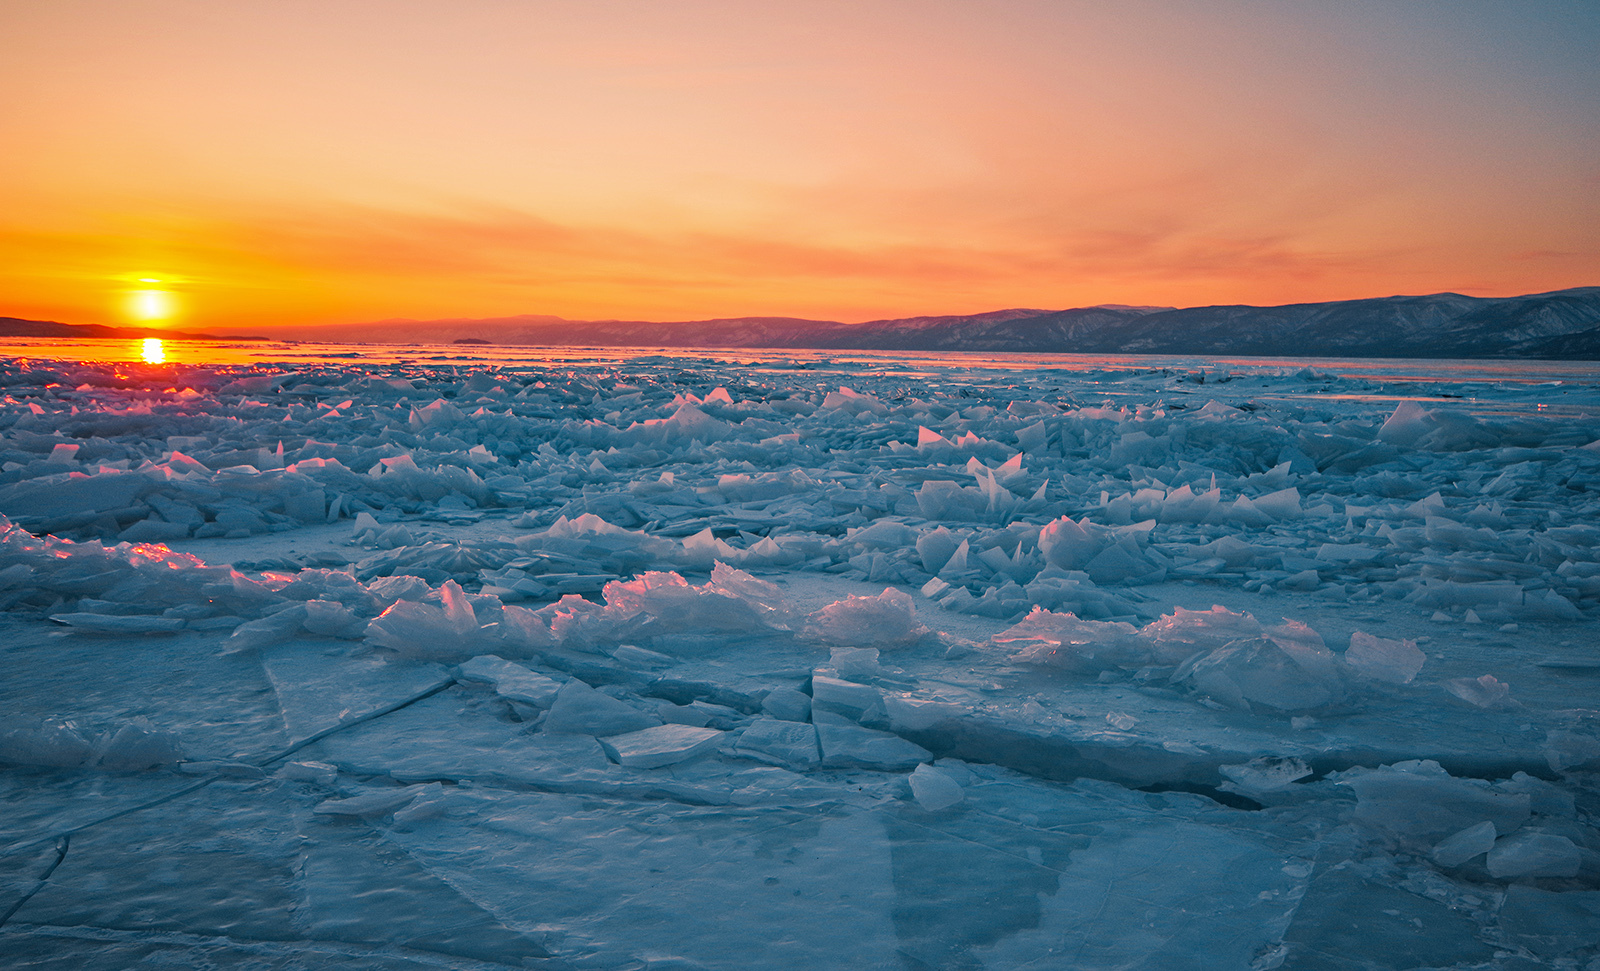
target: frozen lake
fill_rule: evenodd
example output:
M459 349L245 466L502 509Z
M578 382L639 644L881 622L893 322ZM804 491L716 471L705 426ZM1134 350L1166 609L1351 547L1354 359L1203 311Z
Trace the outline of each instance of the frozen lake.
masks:
M1303 360L195 342L9 343L0 371L0 626L0 965L25 968L225 967L877 968L1600 968L1600 362Z

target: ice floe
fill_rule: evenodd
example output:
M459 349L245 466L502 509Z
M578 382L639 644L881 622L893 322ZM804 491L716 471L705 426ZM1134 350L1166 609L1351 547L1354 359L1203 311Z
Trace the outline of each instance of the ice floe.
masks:
M0 691L0 883L21 906L0 931L3 953L26 955L83 928L119 960L145 945L146 928L221 953L397 955L498 966L762 968L825 967L1584 967L1600 960L1600 718L1593 703L1600 554L1600 400L1591 383L1541 387L1454 378L1425 388L1278 366L1074 369L985 363L926 366L665 355L618 362L160 367L13 360L0 364L0 591L7 676Z

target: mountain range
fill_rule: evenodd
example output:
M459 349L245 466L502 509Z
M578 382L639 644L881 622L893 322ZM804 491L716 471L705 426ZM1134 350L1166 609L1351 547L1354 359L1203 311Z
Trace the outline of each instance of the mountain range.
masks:
M1524 358L1600 360L1600 287L1585 287L1513 297L1486 298L1447 293L1261 307L1240 305L1176 308L1112 304L1064 310L1012 309L967 315L927 316L852 323L784 317L744 317L672 322L614 320L582 321L535 315L477 319L388 320L356 325L282 329L275 336L306 340L370 341L444 343L462 340L533 346L720 347L1063 353L1440 358ZM136 336L130 330L0 318L0 336L51 337ZM140 330L137 336L207 337Z
M239 336L223 337L215 334L182 332L150 327L129 328L95 324L68 324L59 322L0 316L0 338L67 339L131 339L154 338L177 340L246 340L257 341L270 339L262 336Z
M1180 308L1108 305L1063 310L1011 309L969 315L929 316L850 323L782 317L747 317L671 322L610 320L580 321L544 316L419 321L386 320L359 330L440 341L469 338L524 345L670 346L1086 353L1215 354L1279 356L1600 359L1600 287L1587 287L1514 297L1484 298L1448 293L1262 307L1239 305Z

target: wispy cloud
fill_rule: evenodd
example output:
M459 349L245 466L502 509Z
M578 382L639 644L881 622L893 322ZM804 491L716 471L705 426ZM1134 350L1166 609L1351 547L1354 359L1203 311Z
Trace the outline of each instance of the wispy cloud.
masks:
M1060 225L1047 233L994 228L965 235L930 227L924 239L851 240L764 228L745 232L688 228L674 231L563 224L503 206L461 206L424 212L327 204L299 209L236 209L219 214L105 219L96 227L71 231L0 230L1 276L47 278L78 292L63 304L77 320L102 318L118 279L132 271L180 274L187 279L195 316L231 326L376 320L388 317L464 317L545 313L574 318L628 317L658 319L761 314L863 319L923 313L968 312L1011 306L1065 307L1107 301L1176 304L1228 302L1272 303L1396 292L1398 279L1425 254L1403 246L1358 252L1318 249L1317 240L1289 232L1228 234L1174 215L1131 228ZM1525 260L1561 263L1554 253L1528 253ZM49 307L42 296L30 306Z

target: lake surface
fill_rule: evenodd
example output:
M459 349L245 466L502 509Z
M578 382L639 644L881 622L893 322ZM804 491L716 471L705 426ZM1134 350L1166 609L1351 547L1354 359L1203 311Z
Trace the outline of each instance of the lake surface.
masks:
M557 347L487 345L138 340L87 339L64 341L0 340L0 351L14 359L123 363L139 367L248 366L399 368L454 376L462 368L492 367L513 371L568 366L585 370L615 368L618 374L654 373L676 369L736 367L751 375L804 372L817 375L819 386L863 379L905 383L903 392L914 396L921 389L956 390L963 387L1043 389L1054 382L1070 383L1078 399L1102 398L1109 402L1148 398L1153 382L1170 387L1173 374L1191 374L1193 385L1243 379L1236 389L1241 396L1280 401L1307 399L1376 402L1410 400L1459 408L1477 414L1535 413L1577 415L1600 413L1600 361L1571 361L1064 354L765 348Z
M617 364L682 363L699 359L715 364L846 373L863 371L912 377L982 369L1006 371L1064 370L1073 371L1225 370L1240 374L1280 374L1307 369L1340 377L1387 381L1553 383L1600 383L1600 361L1496 360L1073 354L1002 352L939 352L773 348L585 347L309 342L165 341L105 339L51 340L0 339L0 351L12 358L196 365L239 365L300 362L326 364L348 361L379 365L400 364L479 365L510 367L564 363L587 365L612 362Z

